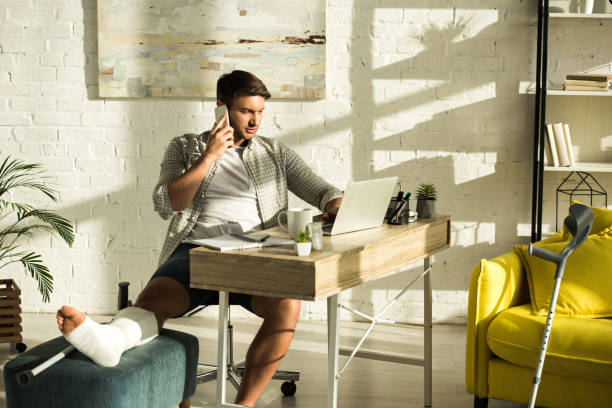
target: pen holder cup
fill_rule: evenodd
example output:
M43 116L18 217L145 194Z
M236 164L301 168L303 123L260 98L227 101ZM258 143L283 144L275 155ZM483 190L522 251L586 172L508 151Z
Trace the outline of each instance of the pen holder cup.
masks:
M410 209L409 208L410 204L410 200L402 200L398 201L394 196L390 202L385 215L385 220L388 224L397 225L405 225L412 221L409 216Z

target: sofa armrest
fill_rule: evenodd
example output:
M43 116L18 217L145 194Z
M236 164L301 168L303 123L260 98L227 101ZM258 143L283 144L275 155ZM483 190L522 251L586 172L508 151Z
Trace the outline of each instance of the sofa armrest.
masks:
M488 397L488 362L493 356L487 344L487 332L489 324L497 314L508 308L529 302L529 293L525 275L520 258L515 252L510 252L491 260L482 259L473 271L470 282L468 305L468 314L466 348L466 388L468 392L481 397Z

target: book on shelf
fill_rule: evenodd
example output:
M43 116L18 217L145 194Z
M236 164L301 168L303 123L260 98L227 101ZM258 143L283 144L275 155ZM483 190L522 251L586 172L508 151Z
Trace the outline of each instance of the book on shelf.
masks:
M563 126L563 130L569 161L569 165L572 167L576 165L571 138L570 134L569 125L564 123Z
M564 90L569 91L583 91L606 92L612 83L612 74L601 74L590 73L586 74L567 74L564 83Z
M546 123L546 140L547 142L545 148L547 165L555 167L567 167L576 165L569 125L559 122L554 124Z
M608 87L583 86L571 85L564 85L564 90L569 91L584 91L603 92L608 92Z
M608 81L597 81L579 80L575 80L567 79L563 82L565 86L585 86L603 88L607 88L608 86Z
M546 124L547 134L547 138L548 146L550 150L550 158L548 159L548 163L550 166L559 167L559 162L553 129L552 124ZM548 149L547 152L548 154Z
M585 73L580 74L567 74L566 77L567 80L579 80L586 81L605 82L612 81L612 74L605 74Z
M566 167L570 165L568 152L567 147L565 141L565 137L563 129L563 123L559 122L553 124L553 132L556 145L559 162L559 166Z

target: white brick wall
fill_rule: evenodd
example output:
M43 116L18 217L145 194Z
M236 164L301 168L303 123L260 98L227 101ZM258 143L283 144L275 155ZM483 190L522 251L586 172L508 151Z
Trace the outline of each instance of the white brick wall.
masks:
M517 94L518 83L533 78L535 47L535 4L516 0L489 2L475 0L411 2L406 8L405 2L354 2L350 0L327 0L327 99L318 102L269 101L261 133L279 138L305 157L321 175L342 188L351 179L398 175L406 189L413 190L420 181L433 181L439 190L438 212L453 214L452 248L434 257L435 320L449 322L465 322L469 276L478 259L507 252L515 242L525 241L530 221L533 97ZM153 272L167 224L153 213L150 197L165 146L171 138L184 132L199 132L212 125L214 100L104 100L97 97L97 30L95 0L0 0L0 148L3 153L44 164L60 190L59 212L74 221L78 238L70 250L56 238L38 237L28 242L43 255L56 280L51 304L42 304L34 282L18 267L2 270L2 277L15 277L23 290L23 310L51 312L66 302L92 313L110 313L115 309L117 282L130 280L130 296L134 299ZM410 270L347 292L342 296L350 303L375 311L399 292L421 267L415 264ZM388 316L410 322L422 317L422 295L417 285ZM304 318L324 318L325 303L303 303ZM590 34L586 29L573 33L563 31L559 35L587 39Z

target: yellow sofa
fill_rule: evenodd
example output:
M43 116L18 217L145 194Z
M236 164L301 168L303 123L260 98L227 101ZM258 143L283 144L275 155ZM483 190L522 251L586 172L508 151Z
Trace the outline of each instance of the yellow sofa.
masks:
M474 407L485 408L489 398L528 403L546 316L533 315L525 271L518 255L514 251L490 260L481 260L472 273L469 292L466 355L466 390L475 396ZM612 407L612 318L591 319L567 316L556 314L554 320L536 405L547 407L587 408ZM602 271L609 275L612 271Z

